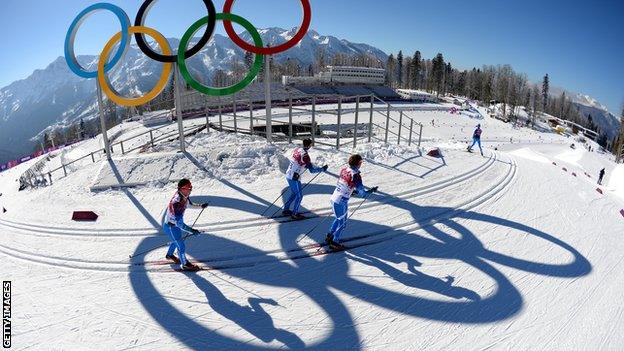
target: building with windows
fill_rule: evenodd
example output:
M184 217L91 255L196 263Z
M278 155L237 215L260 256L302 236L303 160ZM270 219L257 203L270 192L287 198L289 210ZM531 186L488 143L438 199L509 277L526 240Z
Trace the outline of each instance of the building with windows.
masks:
M327 66L323 71L316 75L311 77L303 77L283 76L282 81L283 85L307 85L330 84L354 84L377 85L384 85L386 70L382 68L352 67L354 66Z
M396 91L402 98L406 100L410 100L416 102L437 102L438 100L435 95L422 91L418 90L406 89L397 89Z

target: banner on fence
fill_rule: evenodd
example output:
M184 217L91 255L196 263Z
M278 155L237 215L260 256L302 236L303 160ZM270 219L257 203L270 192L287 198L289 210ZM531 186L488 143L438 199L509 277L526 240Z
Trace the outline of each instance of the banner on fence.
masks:
M41 150L37 151L30 155L14 160L8 162L4 164L0 164L0 173L14 167L24 162L31 160L40 156L73 144L72 144L55 146L56 147L51 147L43 151Z

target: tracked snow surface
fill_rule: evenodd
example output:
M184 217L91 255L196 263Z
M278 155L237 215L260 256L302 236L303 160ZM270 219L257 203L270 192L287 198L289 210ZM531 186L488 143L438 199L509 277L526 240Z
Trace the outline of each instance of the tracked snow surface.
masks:
M411 111L405 114L424 125L421 148L404 140L398 146L394 129L385 145L383 132L376 126L372 142L360 137L354 150L349 144L335 151L335 138L323 141L310 151L313 163L329 165L329 172L321 174L304 191L303 207L316 217L303 221L289 222L267 218L280 208L270 205L287 188L284 174L292 147L286 142L267 143L260 137L230 134L211 129L187 138L187 153L177 153L178 141L168 141L105 161L79 163L47 187L18 191L18 177L37 160L0 173L0 223L0 277L12 281L12 345L14 350L259 350L282 349L344 350L623 350L624 245L623 182L610 176L624 173L607 155L588 151L581 145L571 149L572 138L520 128L486 117L480 120L446 111ZM186 240L188 257L205 269L195 273L179 273L163 260L169 239L161 228L167 203L175 191L175 181L187 176L193 181L192 201L211 203L195 224L204 233ZM340 169L352 151L365 156L362 174L365 186L380 186L349 220L343 238L349 250L329 254L318 249L333 219L329 201ZM101 147L98 137L61 152L68 161ZM483 126L484 156L464 150L477 123ZM131 122L119 126L118 140L142 133L146 128ZM94 211L100 218L94 223L71 222L72 211ZM606 167L605 187L596 185L598 170ZM438 146L444 158L427 157L427 150ZM200 210L188 209L185 220L190 226ZM349 204L353 212L364 199L355 197ZM48 170L59 166L61 157L51 158ZM347 105L343 122L354 118ZM311 116L298 113L296 118L308 122ZM320 111L319 120L335 118ZM109 187L121 183L139 185L132 187ZM303 174L304 184L315 175ZM393 111L393 121L402 118Z

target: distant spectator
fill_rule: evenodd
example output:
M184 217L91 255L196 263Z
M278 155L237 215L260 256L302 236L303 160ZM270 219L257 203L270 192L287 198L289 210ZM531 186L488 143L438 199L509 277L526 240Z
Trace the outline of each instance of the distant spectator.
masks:
M605 174L605 170L603 167L599 173L598 184L601 185L602 185L603 178Z

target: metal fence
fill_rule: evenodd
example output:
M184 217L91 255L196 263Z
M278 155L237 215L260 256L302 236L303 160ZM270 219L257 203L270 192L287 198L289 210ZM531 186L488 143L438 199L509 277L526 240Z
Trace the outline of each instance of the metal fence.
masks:
M273 113L271 118L274 141L291 142L296 139L310 138L319 144L334 147L338 149L349 146L356 147L359 142L379 141L387 144L391 141L420 147L424 127L409 114L413 111L408 107L391 104L373 95L358 95L352 96L318 95L308 96L288 94L280 100L272 100ZM198 125L188 125L183 128L183 135L188 136L211 128L219 131L262 136L266 137L266 127L265 102L251 97L247 100L242 100L235 94L226 98L216 98L201 101L202 105L181 103L186 107L182 112L182 119L187 120L202 118L206 121ZM111 153L118 152L123 155L139 150L143 152L163 141L173 141L179 138L179 130L175 128L167 129L175 125L170 123L120 141L111 144ZM33 180L25 183L31 186L46 185L51 184L56 177L69 175L70 167L86 160L95 163L106 157L106 150L102 148L67 163L61 162L59 167L46 171L39 165L37 169L29 169L27 178ZM398 119L392 117L392 112L398 112ZM173 110L164 112L176 117ZM144 138L145 142L136 143L138 138ZM332 117L324 117L319 121L321 115Z

